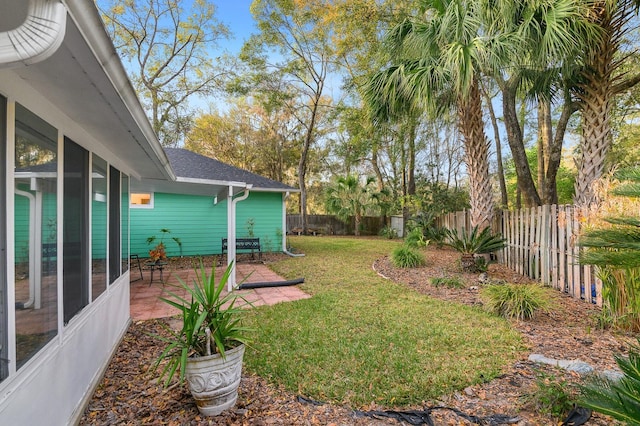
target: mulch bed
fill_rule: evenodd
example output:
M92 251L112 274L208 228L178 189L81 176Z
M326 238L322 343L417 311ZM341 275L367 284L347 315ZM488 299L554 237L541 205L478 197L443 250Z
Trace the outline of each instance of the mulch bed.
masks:
M162 348L149 334L162 333L162 319L132 323L80 422L84 425L342 425L378 425L401 424L394 420L356 417L352 408L328 404L316 405L269 383L263 378L243 372L238 401L235 408L215 417L201 417L186 387L174 384L165 390L156 381L157 374L149 370ZM599 370L616 369L613 353L625 353L632 338L615 334L597 327L599 308L558 293L552 311L538 314L530 321L512 321L513 327L520 331L527 349L514 365L507 366L501 376L486 383L472 386L450 395L445 395L438 401L426 401L425 406L441 405L459 410L467 414L484 417L499 414L519 417L517 425L526 426L558 424L557 420L544 413L530 400L540 380L563 382L569 386L582 380L578 375L555 367L534 364L526 359L531 352L558 359L580 359ZM459 255L453 250L427 248L427 266L413 269L394 268L386 257L377 260L373 266L380 275L435 298L471 305L480 305L478 274L461 274L458 265ZM490 264L488 274L490 280L525 283L530 281L499 264ZM474 424L450 411L433 411L432 418L436 425L465 425ZM430 284L431 277L459 277L467 284L465 289L436 288ZM611 420L594 413L588 425L611 425ZM421 410L425 407L386 407L354 407L369 410L397 409L404 410Z

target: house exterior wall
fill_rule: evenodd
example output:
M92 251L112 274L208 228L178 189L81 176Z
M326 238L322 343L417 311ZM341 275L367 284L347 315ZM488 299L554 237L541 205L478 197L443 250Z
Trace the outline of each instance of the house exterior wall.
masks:
M148 257L148 252L160 239L162 235L160 229L168 229L172 232L164 237L164 242L168 256L180 256L180 248L171 238L179 238L182 244L182 255L187 256L219 254L221 250L221 240L227 236L227 201L223 200L214 205L212 197L178 194L154 193L154 208L131 208L131 253L136 254L143 258ZM283 193L250 192L249 198L237 204L236 223L236 234L238 238L250 236L249 219L253 221L252 235L261 239L261 251L282 251L282 221ZM154 236L158 239L151 245L146 244L147 238Z
M94 388L98 384L111 356L117 347L129 324L129 278L128 265L124 264L114 281L94 300L90 298L84 307L68 321L63 321L64 302L63 281L63 261L56 262L53 271L49 271L55 279L54 295L57 291L57 306L54 310L52 327L55 334L22 363L16 363L17 319L19 312L16 297L16 264L21 257L19 242L24 239L25 211L27 207L15 191L13 169L14 165L14 114L18 103L56 129L58 137L57 158L59 171L64 158L63 137L69 137L89 153L99 152L115 169L127 171L129 167L109 150L109 141L98 140L55 105L8 69L0 69L0 94L7 99L7 112L0 119L7 122L7 138L0 145L4 153L0 173L6 173L6 193L1 201L6 211L2 215L6 229L6 250L1 253L6 270L1 271L0 292L6 303L0 311L0 323L6 322L6 326L0 327L0 341L7 341L9 346L8 369L0 379L0 425L15 425L41 424L56 425L73 424L79 417ZM56 238L57 247L63 247L63 176L58 172L57 195L44 200L45 209L51 203L55 204L57 233ZM122 225L125 252L127 247L127 225ZM42 228L42 242L46 242L47 232ZM128 253L122 253L124 258L128 258ZM64 256L64 249L57 256ZM106 221L101 225L106 229Z

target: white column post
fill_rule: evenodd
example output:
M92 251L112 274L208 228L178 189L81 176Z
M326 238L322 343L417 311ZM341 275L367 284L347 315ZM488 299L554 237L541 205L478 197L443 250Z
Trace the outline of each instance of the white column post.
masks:
M290 197L290 192L283 193L282 206L282 251L286 253L287 251L287 223L286 200Z
M236 266L235 262L236 258L236 225L235 204L233 201L233 186L228 186L227 207L227 265L232 265L232 270L228 282L228 291L230 292L236 287Z

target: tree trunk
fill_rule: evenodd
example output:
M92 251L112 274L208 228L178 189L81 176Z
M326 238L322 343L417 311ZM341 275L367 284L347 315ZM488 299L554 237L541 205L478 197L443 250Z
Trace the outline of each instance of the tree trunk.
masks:
M617 47L612 39L611 31L607 31L597 48L592 49L586 59L585 70L582 74L585 83L581 85L582 134L580 146L581 150L578 165L578 175L575 185L574 204L579 207L588 207L599 202L596 186L597 182L603 175L605 158L612 142L611 128L609 120L613 93L611 77L613 57ZM609 28L611 24L611 16L602 12L601 21L597 23L603 28Z
M569 88L565 86L564 91L565 95L561 114L556 125L556 129L555 134L548 149L547 169L544 181L544 188L543 192L545 196L543 200L543 204L558 204L557 184L556 180L562 157L562 146L570 118L578 108L576 103L572 101Z
M488 143L484 131L483 113L478 81L475 79L466 96L459 95L457 105L457 112L459 124L462 133L465 150L465 157L469 175L471 226L477 226L481 229L491 226L493 211L493 196L489 174L488 151Z
M300 198L300 208L302 223L302 233L306 235L308 231L307 201L306 184L306 175L308 159L308 155L313 139L313 135L318 112L318 108L320 100L320 93L317 92L313 102L309 125L307 127L302 151L298 167L299 184L301 193Z
M511 150L514 161L518 188L524 199L525 205L529 207L541 205L541 201L537 191L535 185L526 155L521 128L517 118L516 107L516 94L517 82L514 77L511 81L502 82L501 87L503 98L503 112L509 145Z
M407 193L410 197L415 196L416 192L415 172L416 152L415 146L415 142L417 135L417 120L412 117L410 121L408 136L409 151L408 166Z
M356 236L360 236L360 231L361 215L357 214L355 215L354 216L354 226L355 224L354 235Z
M538 189L540 194L541 200L545 200L547 198L545 181L547 166L548 152L552 137L551 110L550 100L548 98L538 97L538 125L537 170Z
M616 58L621 46L629 41L630 34L637 29L638 1L621 0L612 2L598 2L593 8L594 22L604 30L602 36L592 48L586 53L579 95L581 99L582 121L581 157L578 163L578 175L575 187L574 204L580 207L587 207L600 202L597 191L597 181L603 176L606 156L612 144L612 131L610 121L610 115L614 96L633 87L640 82L640 74L631 75L617 69L627 62Z
M378 147L376 143L372 149L372 154L371 161L374 172L376 176L376 179L378 191L382 191L384 187L384 181L381 169L380 168L378 160Z
M497 171L498 175L497 178L499 183L501 198L501 204L500 208L504 209L508 209L508 196L506 186L503 163L502 159L501 146L500 133L494 109L493 110L492 100L485 89L483 88L482 92L485 98L485 102L488 109L494 133L496 151Z

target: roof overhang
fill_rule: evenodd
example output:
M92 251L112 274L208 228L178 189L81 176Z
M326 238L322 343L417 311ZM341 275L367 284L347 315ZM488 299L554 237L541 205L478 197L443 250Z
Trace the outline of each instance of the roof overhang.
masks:
M115 49L104 27L94 1L80 0L64 0L68 15L63 40L57 50L46 59L26 66L13 67L14 72L91 135L104 147L102 151L115 155L124 171L139 179L161 179L170 180L176 177L148 119ZM0 0L0 6L10 4L12 0ZM16 28L22 23L16 22Z
M191 179L178 177L175 181L147 179L139 181L131 181L131 191L140 193L155 192L193 195L224 198L228 196L230 189L233 196L242 192L246 189L251 189L253 185L243 182L219 181L200 179Z
M296 188L291 188L287 189L281 188L254 188L253 187L252 192L266 192L287 193L295 193L300 192L300 190Z

